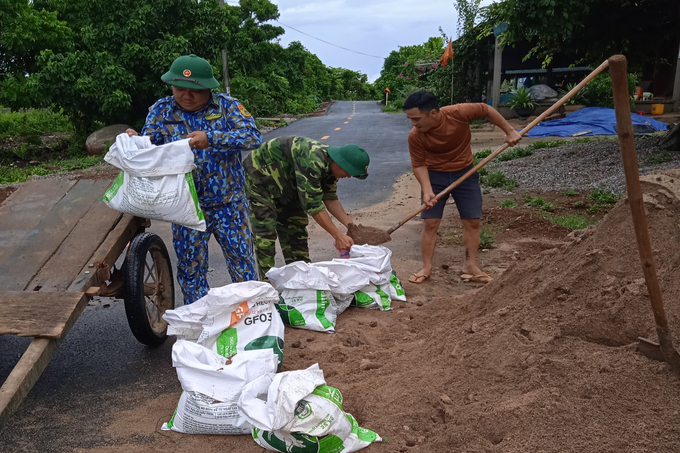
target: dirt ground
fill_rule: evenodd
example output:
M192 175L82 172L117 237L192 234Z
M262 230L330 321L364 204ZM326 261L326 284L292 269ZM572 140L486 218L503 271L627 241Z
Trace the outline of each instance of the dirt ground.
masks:
M408 284L408 275L420 268L420 220L414 219L391 235L392 264L405 286L408 302L396 302L388 313L352 307L339 317L336 335L287 328L283 370L302 369L319 362L329 384L342 390L345 410L355 416L361 425L379 433L385 441L365 450L377 452L680 452L680 384L667 365L643 357L634 350L638 335L655 339L654 325L637 252L630 211L624 197L607 215L593 214L599 225L574 232L546 221L540 211L523 203L525 192L485 194L484 226L495 235L495 246L480 253L481 266L495 279L487 285L464 283L457 277L462 263L460 225L453 205L448 206L439 236L435 260L436 270L424 285ZM160 425L172 415L179 392L132 404L130 410L114 415L104 431L117 445L78 452L237 451L247 453L264 451L248 437L193 436L160 431ZM676 279L680 260L680 232L677 221L680 210L680 171L646 177L643 186L658 273L672 330L677 333L680 322L680 280ZM411 173L397 180L391 200L350 214L355 221L387 230L406 213L419 205L419 188ZM574 202L588 203L585 192L568 197L559 191L540 194L562 213L577 212ZM327 250L333 246L317 225L310 226L311 250ZM518 202L514 209L499 207L507 198Z
M506 453L680 452L680 384L667 365L642 356L634 349L639 336L656 339L652 314L637 251L631 216L625 197L608 212L588 213L587 190L568 196L561 192L493 191L484 195L484 229L494 237L494 246L479 252L479 265L495 279L487 285L462 282L458 276L462 263L461 227L454 204L447 206L439 234L432 277L421 286L408 283L408 275L420 269L420 236L422 221L416 217L391 235L392 264L405 287L408 303L396 302L388 313L352 307L339 317L336 335L286 328L284 371L302 369L318 362L329 384L341 390L345 407L362 425L382 435L384 442L368 447L367 452L502 452ZM172 414L180 394L173 393L132 402L129 410L112 415L102 435L115 445L77 452L121 453L182 451L262 453L249 436L193 436L159 430ZM677 219L680 214L680 170L644 177L643 188L657 269L672 332L680 337L680 230ZM419 205L419 186L410 172L396 180L394 195L386 202L350 213L355 222L386 230ZM575 232L547 221L545 212L526 204L525 196L540 196L555 207L554 215L577 214L599 224ZM313 222L309 229L312 257L334 251L331 239ZM476 151L499 141L497 131L479 131ZM500 207L504 200L514 200L516 207Z

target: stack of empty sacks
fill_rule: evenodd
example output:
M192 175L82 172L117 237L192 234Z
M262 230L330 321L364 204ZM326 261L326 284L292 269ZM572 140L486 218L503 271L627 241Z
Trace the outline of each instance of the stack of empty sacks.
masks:
M166 312L163 317L168 323L168 334L178 336L172 351L173 365L176 369L183 391L175 412L170 421L163 425L162 429L194 434L251 434L251 426L236 407L244 386L262 376L276 373L281 367L284 342L284 326L274 304L280 299L275 289L266 282L249 281L211 289L207 295L190 305L186 305Z
M279 268L273 268L267 273L267 277L280 294L280 300L277 306L285 324L289 326L334 333L337 316L351 305L391 311L391 300L406 300L405 293L401 284L391 266L391 251L384 246L354 245L350 251L350 258L313 263L296 262Z

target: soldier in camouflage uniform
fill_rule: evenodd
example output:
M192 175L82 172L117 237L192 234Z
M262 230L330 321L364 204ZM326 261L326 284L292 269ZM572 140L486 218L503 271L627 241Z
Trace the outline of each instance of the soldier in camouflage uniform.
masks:
M252 117L240 103L225 94L210 92L220 84L213 78L212 68L207 61L194 55L180 57L174 61L170 70L160 79L172 86L173 95L159 100L150 108L142 134L150 136L153 143L158 145L188 138L195 156L194 182L207 225L206 233L175 224L172 225L173 243L178 259L177 277L183 293L185 303L192 303L207 294L209 287L207 280L208 264L208 242L212 233L221 247L233 282L257 279L252 236L248 223L248 204L245 195L245 179L240 152L255 148L261 143L261 137ZM129 129L127 134L136 135L135 130Z
M307 225L309 215L334 238L339 249L349 249L353 243L349 237L340 232L331 219L328 212L347 227L352 221L340 203L336 191L338 179L353 176L360 179L366 179L369 160L367 153L356 145L345 145L341 147L331 147L308 138L290 136L277 138L264 143L244 159L246 175L246 190L251 209L251 226L255 235L255 246L261 280L265 278L265 273L275 265L275 243L277 235L287 264L296 261L309 261Z

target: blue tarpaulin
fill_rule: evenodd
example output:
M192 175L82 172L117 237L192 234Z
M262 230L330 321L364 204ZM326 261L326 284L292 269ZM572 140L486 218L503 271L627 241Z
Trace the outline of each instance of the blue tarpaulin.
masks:
M550 121L545 121L541 123L528 132L525 136L532 137L543 137L554 136L567 137L577 133L591 131L590 133L583 135L616 135L616 122L614 109L599 107L588 107L569 114L564 118ZM635 113L631 113L632 122L636 129L640 126L646 126L652 130L657 131L663 131L669 129L665 123Z

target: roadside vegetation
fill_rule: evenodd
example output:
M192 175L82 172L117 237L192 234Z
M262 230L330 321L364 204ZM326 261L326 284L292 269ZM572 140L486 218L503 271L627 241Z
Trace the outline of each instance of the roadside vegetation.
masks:
M0 182L20 182L30 176L68 169L76 169L102 160L85 157L84 143L88 135L103 126L123 123L139 130L143 124L150 105L172 91L159 78L179 55L194 53L205 58L212 64L216 79L223 83L221 50L229 48L230 93L242 102L254 117L272 118L282 114L303 114L314 111L326 100L374 100L374 91L365 74L347 69L329 67L297 41L283 47L278 41L285 30L276 21L279 16L278 6L268 0L230 2L178 0L172 3L172 13L168 13L168 3L158 0L141 0L131 5L120 0L74 0L66 2L43 0L5 2L0 14ZM271 126L265 121L257 121L261 125Z

